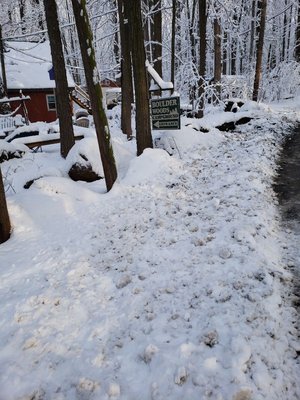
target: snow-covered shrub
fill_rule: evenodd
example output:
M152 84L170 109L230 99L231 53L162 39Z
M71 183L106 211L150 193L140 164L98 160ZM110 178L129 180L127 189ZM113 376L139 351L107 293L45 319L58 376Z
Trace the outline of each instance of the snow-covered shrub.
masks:
M289 98L289 97L293 97L299 93L300 81L300 64L295 61L290 61L286 62L282 62L267 75L264 76L262 80L261 93L261 99L267 101L271 101Z

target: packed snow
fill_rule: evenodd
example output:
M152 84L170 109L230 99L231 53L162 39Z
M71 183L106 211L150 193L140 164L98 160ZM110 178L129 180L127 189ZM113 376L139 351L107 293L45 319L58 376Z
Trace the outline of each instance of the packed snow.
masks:
M89 399L156 400L208 399L217 400L294 400L300 398L299 367L297 360L300 351L296 329L297 313L291 302L293 277L286 261L290 238L282 228L277 201L272 186L278 156L283 139L300 117L299 103L294 103L257 106L250 102L240 112L253 118L248 124L238 126L233 132L220 132L215 126L234 114L212 111L201 121L182 118L182 130L155 133L155 138L176 143L177 150L172 156L162 149L148 149L137 158L135 140L127 142L119 130L118 107L112 111L111 130L119 177L112 190L106 194L104 179L92 183L74 182L67 175L71 160L76 160L76 154L91 154L90 162L98 173L102 171L96 156L97 143L93 134L77 143L66 161L60 157L58 145L48 146L38 153L26 151L22 158L1 163L13 231L11 239L0 246L1 347L0 352L0 400L85 400ZM196 129L200 123L208 129L206 134ZM33 183L27 191L23 185L34 179Z

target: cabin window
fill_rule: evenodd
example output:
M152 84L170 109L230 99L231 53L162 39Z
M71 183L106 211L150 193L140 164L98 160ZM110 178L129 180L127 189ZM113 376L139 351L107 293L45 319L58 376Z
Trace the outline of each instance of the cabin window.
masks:
M56 106L55 95L48 95L46 96L47 100L47 103L48 111L56 111Z

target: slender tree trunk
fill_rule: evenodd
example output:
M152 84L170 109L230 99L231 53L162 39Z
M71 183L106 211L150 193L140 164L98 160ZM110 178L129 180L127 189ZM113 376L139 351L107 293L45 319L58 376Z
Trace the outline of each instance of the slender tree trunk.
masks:
M130 5L127 0L123 3L129 18L129 22L131 30L131 47L135 93L136 115L136 129L137 151L137 156L143 153L144 149L153 147L151 132L150 122L149 95L147 73L145 63L146 62L143 32L141 10L141 0L131 0Z
M76 23L82 58L85 72L86 80L92 108L93 115L98 142L107 189L109 191L117 178L117 173L111 140L108 122L103 106L103 99L102 90L100 84L100 79L96 63L92 32L86 8L86 0L72 0L74 15Z
M199 72L200 79L199 82L199 90L198 94L199 98L199 108L196 115L197 118L202 118L204 114L204 107L205 101L204 97L205 89L205 84L206 62L206 33L207 17L207 13L206 0L199 0L199 22L200 42L199 55L200 53Z
M124 15L123 0L118 0L118 7L119 19L120 31L121 53L121 72L122 76L121 80L122 92L121 115L121 128L123 133L126 134L128 139L130 139L132 135L131 116L131 105L133 102L133 96L132 73L131 59L130 48L130 31L128 21L128 16Z
M251 64L254 58L254 51L256 39L255 30L255 24L256 6L256 0L252 0L251 17L250 39L250 52L249 50L250 56L250 62Z
M119 37L118 32L115 32L114 36L114 40L113 45L114 53L116 65L119 65L121 57L120 56L120 48ZM112 15L112 22L114 27L117 27L118 23L118 11L114 11ZM112 2L112 6L113 8L117 8L117 0L113 0Z
M6 200L4 187L2 175L1 170L1 166L0 169L0 243L2 243L8 240L10 236L11 230L11 226L8 212Z
M147 44L145 49L146 59L151 61L150 62L152 63L152 47L151 43L150 24L149 16L145 19L143 28L144 32L144 40ZM150 0L143 0L142 2L144 5L144 10L145 8L147 14L149 14L149 4ZM129 4L125 4L129 2L125 0L124 1L124 8L126 5L126 9L129 9Z
M21 32L24 33L26 32L26 29L23 23L24 23L25 15L25 4L26 0L19 0L19 10L20 16L21 28Z
M236 75L237 53L237 42L236 33L237 32L233 31L230 36L231 38L231 52L230 50L231 56L231 75ZM238 17L235 10L233 17L233 21L235 24L233 25L236 25L238 18Z
M189 0L187 0L187 16L189 28L189 36L191 52L191 61L193 73L196 78L197 74L197 53L195 36L198 36L198 26L195 26L195 20L196 8L197 0L192 0L192 12L190 12L190 5ZM195 80L194 79L190 82L189 89L189 95L190 103L194 105L195 98L197 97L197 88L195 84Z
M150 0L151 9L154 8L154 14L152 14L152 18L153 22L151 25L151 30L152 52L152 56L154 67L157 73L162 77L162 21L161 0Z
M286 46L287 28L288 30L287 23L287 9L284 13L283 23L282 32L283 32L282 37L282 44L281 57L281 61L285 61L286 53ZM287 3L286 0L284 5L286 8L287 4Z
M294 52L295 60L298 62L300 62L300 1L298 0L298 5L297 20L296 37L296 43Z
M224 31L223 34L223 54L222 67L222 71L223 75L226 75L227 73L227 58L228 40L228 36L227 31Z
M253 101L257 101L258 99L258 94L260 85L260 81L262 65L263 50L264 40L265 26L266 22L266 18L267 0L262 0L261 3L261 14L259 32L259 36L257 46L257 48L256 65L254 83L253 92L253 98L252 96Z
M293 4L291 4L290 9L289 18L288 16L287 31L286 46L287 50L286 55L286 61L290 61L291 57L291 48L290 48L292 28L293 14Z
M0 24L0 59L1 63L2 79L2 89L0 94L0 98L2 97L6 97L7 95L7 83L6 72L4 54L4 47L2 35L2 27Z
M220 98L221 90L221 82L222 62L222 58L221 53L222 55L221 42L221 28L219 20L215 17L214 24L214 82L215 84L218 97Z
M175 55L176 35L176 0L172 0L172 18L171 37L171 81L173 84L173 88L175 88Z
M44 5L49 38L50 42L52 61L54 69L56 87L55 91L57 114L59 120L61 147L61 154L65 159L68 153L75 143L72 120L72 113L69 95L68 84L64 58L61 38L58 19L57 9L55 0L44 0Z

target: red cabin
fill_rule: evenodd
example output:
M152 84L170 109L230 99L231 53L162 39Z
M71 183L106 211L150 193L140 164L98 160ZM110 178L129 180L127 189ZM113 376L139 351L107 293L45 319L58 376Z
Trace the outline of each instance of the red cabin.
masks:
M20 90L25 97L30 96L30 100L26 101L26 106L28 114L28 118L30 122L44 121L45 122L54 122L57 118L55 96L55 83L52 64L50 46L48 40L42 43L22 42L14 42L6 41L5 63L8 91L8 98L15 98L20 96ZM70 74L67 72L68 84L71 92L74 88L75 84ZM11 103L12 111L20 106L20 102L15 101ZM21 107L18 113L24 116L24 112Z

